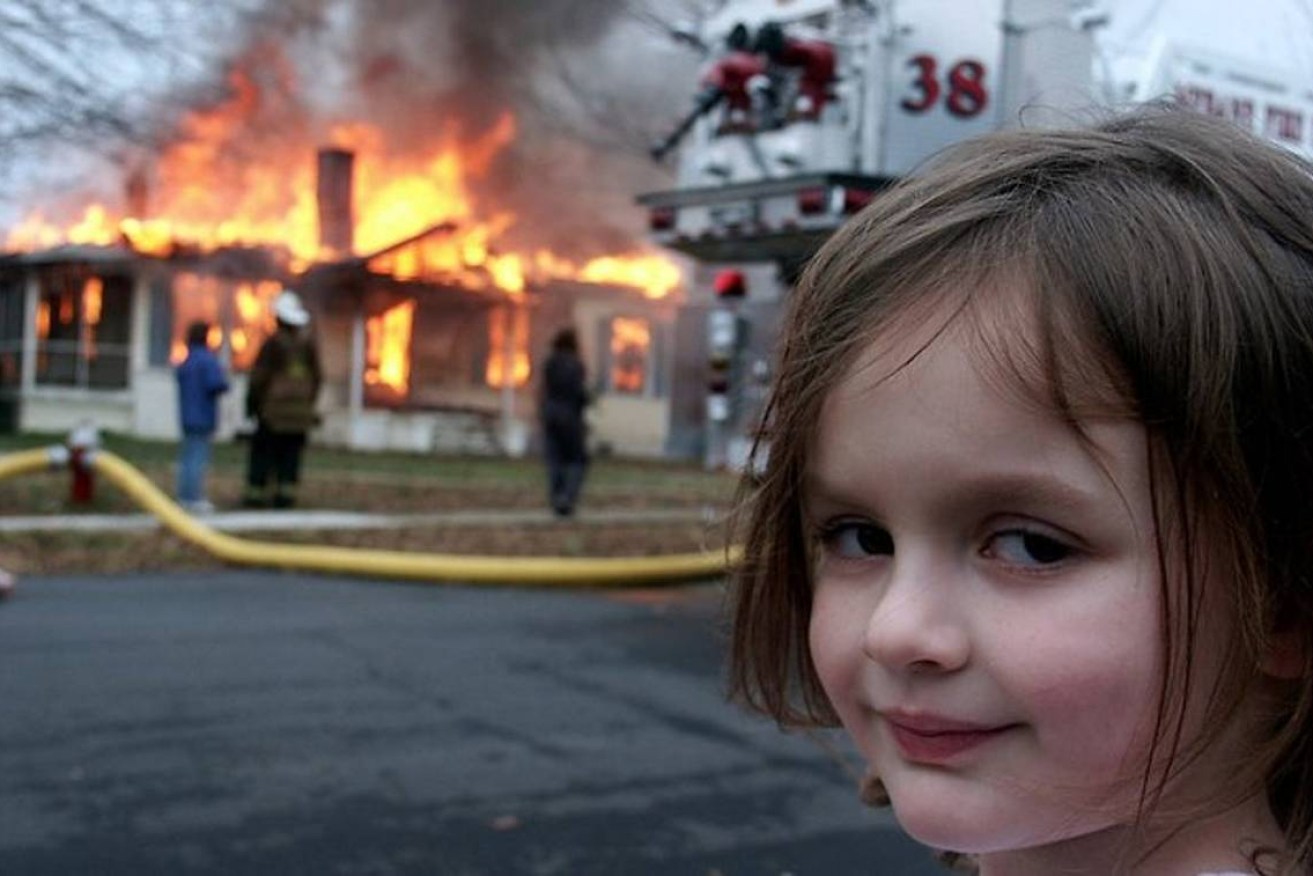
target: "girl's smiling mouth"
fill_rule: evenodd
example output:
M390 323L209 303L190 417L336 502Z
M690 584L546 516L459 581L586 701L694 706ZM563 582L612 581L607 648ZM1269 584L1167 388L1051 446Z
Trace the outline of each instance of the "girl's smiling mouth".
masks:
M909 762L928 765L948 764L964 753L996 739L1009 731L1018 728L1020 724L983 725L917 712L887 711L881 713L903 757Z

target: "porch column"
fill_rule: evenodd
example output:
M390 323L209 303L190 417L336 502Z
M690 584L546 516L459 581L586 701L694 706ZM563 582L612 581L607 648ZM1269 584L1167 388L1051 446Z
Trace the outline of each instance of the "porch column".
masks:
M359 299L351 327L351 349L348 385L349 444L353 447L358 446L359 438L360 420L363 414L363 394L365 363L365 342L366 338L364 304L363 299Z
M501 413L503 434L508 434L515 412L515 396L514 375L516 346L515 331L517 327L518 308L513 304L507 304L505 311L502 357L503 367L503 377L501 390Z
M527 331L527 313L523 304L508 301L503 307L504 322L502 358L503 366L500 400L500 423L499 434L504 454L517 458L523 456L528 447L528 426L516 417L516 397L515 374L517 343L516 337L522 318L526 320L526 335Z
M36 271L29 268L25 276L24 293L23 343L21 349L21 395L29 395L35 388L36 382L37 348L40 341L37 334L37 318L40 290ZM20 407L20 420L22 416Z

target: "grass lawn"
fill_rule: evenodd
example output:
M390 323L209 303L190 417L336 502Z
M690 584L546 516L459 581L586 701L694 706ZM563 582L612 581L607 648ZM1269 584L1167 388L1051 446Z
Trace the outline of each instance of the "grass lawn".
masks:
M383 531L251 533L249 537L267 540L435 552L499 555L596 556L646 555L716 548L724 543L721 527L699 521L699 514L720 516L731 506L737 478L681 463L599 459L591 466L582 504L584 511L688 510L686 521L630 524L565 521L532 526L418 527ZM540 510L547 519L543 468L539 460L360 452L311 446L306 452L300 495L302 508L408 513L495 509ZM0 565L22 573L155 570L213 567L218 563L198 549L164 532L99 534L46 532L0 534ZM98 482L94 501L87 505L70 505L67 471L0 480L0 516L99 513L137 513L139 508L107 482ZM173 494L175 443L104 435L104 446L138 467L160 488ZM246 444L217 444L210 475L210 498L221 509L236 507L242 490ZM0 435L0 453L61 443L64 435Z

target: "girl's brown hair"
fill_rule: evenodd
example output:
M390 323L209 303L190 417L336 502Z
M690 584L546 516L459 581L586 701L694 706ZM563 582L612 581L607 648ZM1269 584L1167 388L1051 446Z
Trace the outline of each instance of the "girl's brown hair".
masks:
M1220 121L1159 104L1080 130L1007 132L973 140L945 152L919 174L884 193L828 241L804 272L785 318L775 382L763 422L762 466L745 486L738 522L746 554L732 581L731 694L789 726L837 724L806 646L812 595L812 545L804 521L803 488L822 406L835 385L883 328L930 300L964 312L999 279L1022 277L1040 329L1024 353L1002 353L1022 372L1038 371L1041 400L1078 430L1093 386L1113 388L1122 413L1141 421L1147 430L1164 603L1162 684L1155 740L1145 772L1142 805L1148 811L1171 774L1206 749L1213 738L1184 739L1185 700L1202 695L1209 707L1204 726L1218 736L1260 674L1261 659L1278 637L1303 661L1298 681L1286 684L1263 742L1232 789L1238 795L1264 788L1289 844L1286 865L1293 870L1313 862L1313 170L1304 161ZM1189 672L1209 584L1209 606L1224 604L1240 631L1224 657L1225 674L1212 690L1191 693Z

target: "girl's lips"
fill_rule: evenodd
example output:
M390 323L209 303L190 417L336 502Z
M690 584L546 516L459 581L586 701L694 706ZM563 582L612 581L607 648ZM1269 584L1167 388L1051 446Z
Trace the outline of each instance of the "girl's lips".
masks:
M987 726L921 714L886 713L885 717L895 742L906 760L916 763L935 765L948 763L966 752L997 738L1018 725Z

